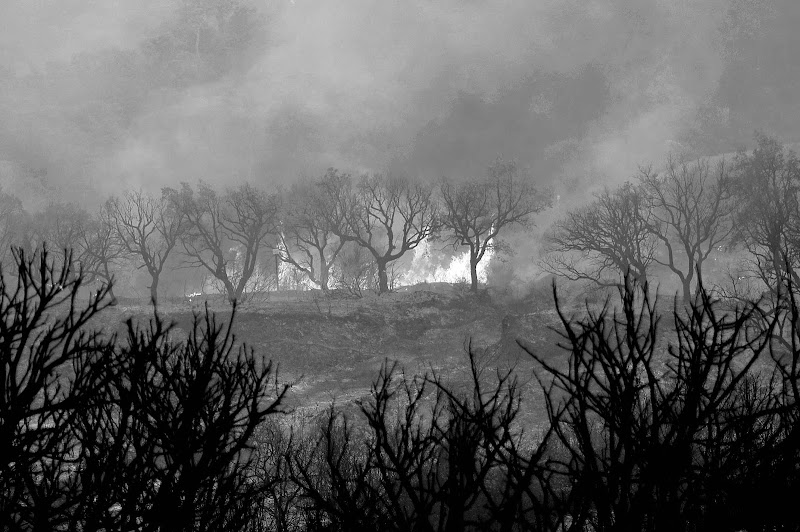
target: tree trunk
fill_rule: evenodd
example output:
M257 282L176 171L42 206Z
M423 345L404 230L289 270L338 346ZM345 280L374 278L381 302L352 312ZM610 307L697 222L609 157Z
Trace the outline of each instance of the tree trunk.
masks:
M110 306L115 306L119 303L113 290L114 284L107 262L103 263L105 278L109 288Z
M383 261L377 261L378 274L379 280L379 293L383 294L389 291L388 283L387 268L387 263Z
M157 297L159 279L159 275L152 275L152 282L150 288L150 295L151 303L154 307L157 306L157 302L158 296Z
M478 280L477 269L478 261L476 257L471 254L470 259L471 286L471 290L474 294L478 292Z
M118 301L116 296L114 293L113 289L113 285L109 284L109 296L110 300L109 305L112 306L116 306L118 305Z
M693 280L689 277L687 277L682 280L683 300L686 305L690 304L692 300L691 281ZM699 283L698 286L699 288Z
M329 288L328 286L329 278L329 274L328 269L323 264L320 268L320 275L319 284L322 291L327 292Z
M786 292L785 285L785 281L783 273L783 264L781 264L782 253L779 246L773 243L771 252L774 272L776 277L775 287L776 295L776 300L778 301L782 300L784 295Z
M245 282L239 282L235 288L229 279L222 279L223 283L225 287L228 297L229 304L234 305L241 297L244 291L246 284Z
M642 266L638 266L630 269L630 274L636 283L643 288L647 282L647 275L646 268Z

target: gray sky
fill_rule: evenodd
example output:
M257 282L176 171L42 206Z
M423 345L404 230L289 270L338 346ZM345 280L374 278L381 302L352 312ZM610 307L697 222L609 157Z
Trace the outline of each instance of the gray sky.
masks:
M299 175L318 175L331 165L353 172L390 169L435 178L445 174L453 178L480 173L496 155L519 159L540 180L591 183L626 180L640 163L659 160L678 145L701 152L736 149L758 126L792 137L790 116L800 117L791 95L800 77L800 62L785 35L794 34L800 5L790 0L293 0L1 0L0 7L0 173L4 183L17 183L28 174L47 171L43 186L58 194L91 201L126 186L154 187L202 178L220 184L242 179L288 183ZM760 106L763 121L754 120L752 108Z

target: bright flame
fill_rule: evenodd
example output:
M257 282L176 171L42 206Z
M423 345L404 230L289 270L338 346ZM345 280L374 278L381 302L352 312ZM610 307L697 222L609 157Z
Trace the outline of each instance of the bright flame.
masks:
M401 284L410 285L433 282L443 282L452 283L469 282L471 278L469 250L453 257L446 267L436 263L433 259L433 255L440 252L431 248L429 241L425 240L415 248L409 271L401 277ZM490 245L482 260L478 263L477 268L478 281L486 284L488 277L488 267L494 255L494 250Z
M399 276L398 284L406 286L418 284L439 282L450 283L469 283L471 278L469 260L469 250L449 258L426 240L415 248L408 270ZM279 259L286 251L282 244L278 244L278 265L279 287L275 287L275 272L274 255L267 260L259 262L247 284L245 291L249 293L282 290L310 290L319 289L303 273L290 264ZM206 294L219 294L225 291L221 283L212 277L205 277L200 290L184 295L190 300ZM241 248L235 247L230 250L236 256L228 266L228 274L235 283L241 273L243 256ZM491 245L477 267L478 282L486 284L488 277L488 268L495 253Z
M309 290L316 289L319 287L311 282L306 274L296 268L290 263L280 260L278 266L278 272L280 288L284 290ZM282 232L281 237L278 243L279 256L282 258L286 256L287 250L284 243L285 238Z

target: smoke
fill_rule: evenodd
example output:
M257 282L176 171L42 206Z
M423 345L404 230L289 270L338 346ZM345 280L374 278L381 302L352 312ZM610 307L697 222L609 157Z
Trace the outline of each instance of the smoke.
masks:
M0 9L0 63L7 74L0 100L0 158L19 167L46 167L52 186L60 193L96 197L117 192L123 187L152 187L199 179L224 185L238 180L285 183L301 175L318 175L331 165L351 172L396 169L434 179L444 175L455 178L482 173L496 155L518 159L541 183L579 179L590 186L627 179L640 163L658 160L695 125L696 111L712 99L726 64L725 31L730 4L727 0L678 1L668 0L366 0L200 1L143 0L31 2L16 0ZM238 5L243 13L220 22L217 5ZM193 18L204 5L211 11L203 18Z
M605 1L408 1L325 3L300 0L289 4L275 21L275 44L248 75L241 92L257 104L270 133L266 157L278 162L277 168L342 166L356 170L394 166L410 168L429 177L480 173L497 154L521 159L524 164L548 174L539 178L547 181L566 159L611 179L630 173L640 161L664 155L670 139L679 138L697 106L714 90L723 65L717 35L725 13L725 2ZM573 145L570 153L552 152L555 146Z
M105 0L101 1L83 0L49 0L33 2L25 0L6 0L0 9L0 63L24 73L38 70L53 62L68 62L76 55L112 48L130 48L137 45L166 17L175 11L174 3L169 0Z

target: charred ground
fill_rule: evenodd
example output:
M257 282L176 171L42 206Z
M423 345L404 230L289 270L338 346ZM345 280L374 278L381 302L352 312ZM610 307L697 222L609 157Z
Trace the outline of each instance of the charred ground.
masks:
M509 368L514 366L529 376L534 366L529 355L517 345L517 340L556 361L563 352L558 346L560 321L555 311L550 287L545 284L535 289L525 299L511 300L491 290L475 295L456 286L440 283L433 285L419 285L384 295L370 295L357 299L340 297L313 292L281 293L267 300L246 302L236 309L233 328L239 342L251 347L259 358L277 363L282 379L295 383L291 403L304 410L324 408L332 402L345 403L368 396L371 384L385 361L398 362L409 374L421 374L432 368L455 383L469 383L467 348L469 342L480 354L481 362L488 367ZM160 307L160 313L174 328L172 333L183 340L190 329L195 313L202 312L206 304L223 320L230 320L231 308L225 301L211 299L190 303L168 303ZM123 300L121 305L106 310L99 318L107 330L123 330L127 319L144 322L153 316L151 306Z

